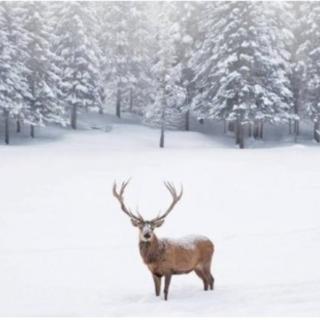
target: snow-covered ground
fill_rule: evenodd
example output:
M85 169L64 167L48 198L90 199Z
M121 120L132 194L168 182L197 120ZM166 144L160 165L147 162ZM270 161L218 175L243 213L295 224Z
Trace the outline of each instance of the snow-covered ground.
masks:
M320 315L320 152L318 146L285 144L280 148L270 147L240 150L232 147L232 140L226 143L199 132L168 132L166 149L157 149L159 132L133 123L101 124L94 130L80 130L76 132L58 129L36 131L39 138L16 140L12 146L0 146L1 207L0 220L0 316L77 316L128 315L132 316L235 315ZM194 274L173 276L168 301L155 297L151 275L141 261L138 250L138 233L112 196L111 189L114 179L120 181L128 177L133 178L127 194L128 203L135 209L136 204L146 217L153 217L170 202L169 194L162 184L164 179L183 184L185 190L183 198L158 231L159 236L177 237L197 233L210 237L217 246L212 270L216 280L214 292L203 292L201 282Z

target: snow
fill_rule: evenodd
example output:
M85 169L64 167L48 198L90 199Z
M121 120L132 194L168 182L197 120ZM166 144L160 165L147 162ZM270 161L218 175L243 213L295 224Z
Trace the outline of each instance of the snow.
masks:
M209 238L204 236L191 234L180 238L165 238L166 242L169 243L188 249L192 249L195 248L196 244L199 242L204 241L208 241L209 239Z
M320 152L315 144L291 144L286 141L276 147L270 142L254 145L252 149L238 150L226 139L222 140L200 132L168 132L166 136L167 149L158 149L159 130L147 128L128 121L111 124L108 117L95 125L96 130L86 130L93 124L80 121L80 131L52 128L36 129L36 139L12 139L12 146L0 145L1 206L0 229L0 316L213 316L217 315L312 316L320 316L320 259L319 170ZM216 249L213 262L213 274L216 280L214 291L203 292L201 281L193 274L173 276L167 302L155 296L151 275L142 261L138 249L138 231L120 209L111 192L113 180L119 181L132 176L126 195L128 205L133 208L137 206L146 219L152 218L169 205L171 197L161 182L167 180L184 185L184 195L161 228L155 231L159 237L177 238L190 234L207 235L214 243Z
M191 44L193 43L193 39L190 35L186 34L188 35L184 35L182 39L182 42L186 44Z

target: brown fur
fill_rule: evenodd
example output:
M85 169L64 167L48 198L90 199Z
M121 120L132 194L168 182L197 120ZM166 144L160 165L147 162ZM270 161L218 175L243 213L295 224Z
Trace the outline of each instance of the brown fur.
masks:
M150 242L140 241L139 245L141 257L151 272L153 276L155 284L156 295L159 295L162 275L166 278L167 288L165 286L165 299L167 300L168 291L171 277L173 275L188 273L194 271L203 280L204 288L206 291L208 288L213 289L214 283L214 279L211 274L210 268L214 251L214 245L208 238L200 237L195 239L192 246L187 246L182 244L177 241L173 241L168 239L158 239L154 233Z

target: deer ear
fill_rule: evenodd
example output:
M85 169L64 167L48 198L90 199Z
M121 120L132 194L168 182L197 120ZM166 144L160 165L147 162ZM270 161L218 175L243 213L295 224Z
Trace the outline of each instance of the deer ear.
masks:
M138 223L140 222L134 219L131 219L131 222L134 227L138 227L140 223Z
M162 223L163 224L165 220L163 219L161 220L157 220L159 221L154 222L153 226L156 228L160 227L161 225L162 227Z

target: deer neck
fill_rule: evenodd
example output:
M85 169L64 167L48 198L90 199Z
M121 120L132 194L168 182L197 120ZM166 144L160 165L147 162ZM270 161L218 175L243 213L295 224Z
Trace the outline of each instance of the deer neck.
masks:
M149 264L155 263L161 259L163 252L163 246L161 245L161 241L154 235L151 241L146 242L140 240L139 245L140 253L143 259L144 263Z

